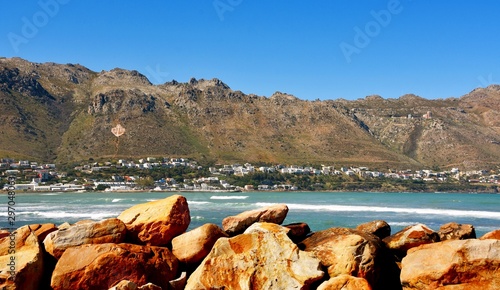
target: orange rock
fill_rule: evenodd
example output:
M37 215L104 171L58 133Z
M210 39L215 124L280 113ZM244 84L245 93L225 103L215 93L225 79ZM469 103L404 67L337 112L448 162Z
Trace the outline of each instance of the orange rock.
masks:
M450 222L441 226L438 232L441 241L448 240L453 240L460 239L458 240L469 239L475 239L476 235L475 230L473 226L469 224L459 224L454 222Z
M52 275L51 286L54 290L70 289L74 290L83 289L108 289L123 280L128 280L138 285L143 285L150 282L156 284L164 289L168 289L168 281L175 278L178 270L178 261L172 253L166 248L128 244L111 244L88 244L76 247L68 248L60 258Z
M15 234L4 237L0 239L0 289L5 289L12 290L16 289L23 290L35 290L39 289L44 269L43 254L42 248L34 232L30 230L28 226L23 226L15 231Z
M187 201L185 197L178 195L174 195L164 199L136 205L126 210L117 217L124 222L127 228L131 241L138 243L158 246L167 245L175 237L185 232L189 225L190 221L190 214Z
M434 232L433 230L422 224L417 224L415 225L407 227L402 230L391 236L384 238L383 241L387 246L394 254L400 258L403 258L408 250L412 248L420 245L432 243L440 241L438 233Z
M321 284L316 290L370 290L372 289L369 284L365 279L351 276L349 275L343 274L332 278L331 279Z
M480 239L482 240L487 239L495 239L500 240L500 228L499 230L495 230L487 233L483 235Z
M496 240L482 240L471 239L467 240L449 240L437 243L423 245L409 250L407 256L402 260L401 281L404 289L462 289L473 290L500 289L500 277L499 273L500 265L500 241Z
M391 255L388 254L379 238L373 235L347 228L332 228L314 233L299 244L302 249L313 253L321 260L321 264L328 269L328 273L330 277L334 277L344 274L366 279L372 287L382 289L391 289L392 285L399 284L399 270Z
M69 248L85 244L118 243L125 241L126 231L125 225L121 220L114 218L98 222L90 222L73 225L67 228L50 233L43 242L46 251L57 259L59 259L65 250Z
M230 238L220 238L215 244L211 252L189 278L185 290L197 289L308 289L316 281L322 278L323 273L320 269L320 263L312 254L300 250L287 236L288 230L276 224L262 223L256 223L243 234Z
M386 237L390 236L391 232L391 228L389 224L386 222L382 220L376 220L374 221L373 221L358 225L356 229L363 232L375 235L381 239L383 239Z
M254 210L244 212L239 214L235 216L230 216L223 219L222 225L225 232L232 236L242 233L247 228L254 223L259 222L266 222L270 223L281 224L285 219L288 212L288 207L283 204L278 205L274 205Z
M188 264L196 264L202 261L208 254L217 240L222 237L229 237L221 228L214 224L206 224L176 237L172 241L172 253L182 262Z
M29 225L29 228L33 231L34 231L36 236L37 236L40 243L42 243L45 238L48 234L57 230L58 230L55 224L49 223L45 224L33 224Z

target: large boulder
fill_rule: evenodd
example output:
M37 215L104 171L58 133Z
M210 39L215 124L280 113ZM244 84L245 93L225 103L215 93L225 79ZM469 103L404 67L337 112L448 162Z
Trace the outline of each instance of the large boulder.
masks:
M438 233L437 233L423 224L416 224L405 228L395 234L390 236L383 239L383 241L392 252L400 259L404 257L409 249L416 247L420 245L432 243L440 241Z
M480 237L481 240L488 239L495 239L500 240L500 228L499 230L495 230L487 233Z
M279 204L266 207L241 213L235 216L230 216L223 219L222 224L224 230L231 236L239 234L245 231L248 227L254 223L258 222L262 222L280 224L284 221L288 212L288 207L283 204Z
M43 250L34 232L27 226L23 226L7 236L0 239L0 289L5 289L12 290L16 289L23 290L35 290L39 289L44 269Z
M402 260L401 281L404 289L462 289L473 290L500 289L500 277L499 273L500 265L500 241L496 240L479 240L471 239L469 240L450 240L432 244L428 244L415 248L409 250L407 256Z
M52 290L67 289L77 290L80 289L108 289L114 286L123 280L128 280L138 285L142 285L146 283L151 282L165 289L168 289L168 281L173 279L177 276L178 266L178 261L174 255L166 248L128 244L88 244L76 247L68 248L59 259L52 276L51 284Z
M377 220L369 222L358 225L356 229L363 232L375 235L381 239L383 239L391 235L391 229L390 225L386 222L382 220Z
M438 232L441 241L447 240L451 240L476 239L476 234L473 225L467 224L459 224L454 222L450 222L441 226Z
M366 279L374 289L395 289L394 285L399 285L399 271L392 257L387 251L379 238L373 235L352 229L344 228L332 228L322 231L316 232L301 242L299 246L306 251L314 253L321 261L322 265L327 268L330 277L335 277L344 274Z
M189 278L185 289L308 289L310 285L322 278L324 274L320 269L320 263L312 254L300 250L287 236L288 231L279 225L268 223L257 223L248 229L245 233L232 238L220 238L215 244L212 250L197 269Z
M208 254L217 240L222 237L229 237L221 228L214 224L206 224L202 226L185 233L176 237L172 241L172 252L179 260L181 262L192 265L201 262Z
M122 212L117 218L122 220L126 225L131 242L156 246L167 245L175 237L185 232L189 225L190 221L190 214L187 201L185 197L178 195L174 195L164 199L136 205Z
M43 242L46 251L57 259L59 259L66 249L86 244L120 243L125 240L126 232L125 224L121 220L114 218L102 221L83 223L73 225L65 229L59 230L48 234Z
M316 290L370 290L372 289L368 282L363 278L354 277L346 274L341 274L341 275L331 278L327 281L323 282Z

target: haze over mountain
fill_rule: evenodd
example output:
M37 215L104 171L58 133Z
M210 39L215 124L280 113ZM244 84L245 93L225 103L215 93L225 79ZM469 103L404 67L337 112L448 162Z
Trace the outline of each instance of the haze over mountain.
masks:
M206 80L191 79L188 83L170 82L154 86L147 78L136 71L114 69L110 71L94 72L80 65L47 63L39 64L16 58L0 59L0 156L61 163L71 163L91 158L109 160L121 158L153 156L190 157L201 161L225 163L234 162L260 162L298 164L361 165L379 169L434 168L458 167L464 170L497 167L500 163L500 86L496 85L477 89L459 98L430 100L407 94L397 99L384 99L378 96L371 96L354 101L338 100L306 101L278 91L270 97L263 97L235 91L218 79ZM115 138L110 129L118 124L126 128L126 134Z

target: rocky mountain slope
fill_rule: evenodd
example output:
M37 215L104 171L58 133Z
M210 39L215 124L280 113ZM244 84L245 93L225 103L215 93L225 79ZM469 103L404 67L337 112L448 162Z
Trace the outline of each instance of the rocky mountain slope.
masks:
M375 95L354 101L339 100L305 101L290 95L278 92L267 98L235 91L219 80L191 80L187 83L170 82L160 85L152 85L147 78L136 71L114 69L110 71L94 72L80 65L45 63L32 63L18 58L0 59L0 157L12 157L66 163L90 159L113 159L144 156L184 156L212 162L260 162L310 164L362 165L382 169L390 168L457 167L464 169L487 168L500 166L500 86L477 89L459 99L429 100L407 94L397 99L384 99ZM126 133L118 138L113 135L110 129L118 124L126 128ZM422 117L430 111L430 118Z

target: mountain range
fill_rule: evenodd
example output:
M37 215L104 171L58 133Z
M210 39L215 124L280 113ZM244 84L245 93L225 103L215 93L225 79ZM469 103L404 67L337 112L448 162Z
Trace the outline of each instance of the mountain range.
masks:
M191 79L186 84L174 81L154 86L143 74L118 68L108 71L95 72L79 64L34 63L18 58L0 58L0 157L6 157L69 164L89 160L111 160L152 156L161 157L186 157L208 163L227 163L236 162L355 166L365 166L378 169L457 168L464 170L497 168L500 164L500 85L475 89L462 97L430 100L413 95L404 95L397 99L385 99L377 95L351 101L344 99L313 101L299 99L289 94L278 92L267 98L234 90L220 80ZM125 133L117 138L110 130L119 124L125 128Z

